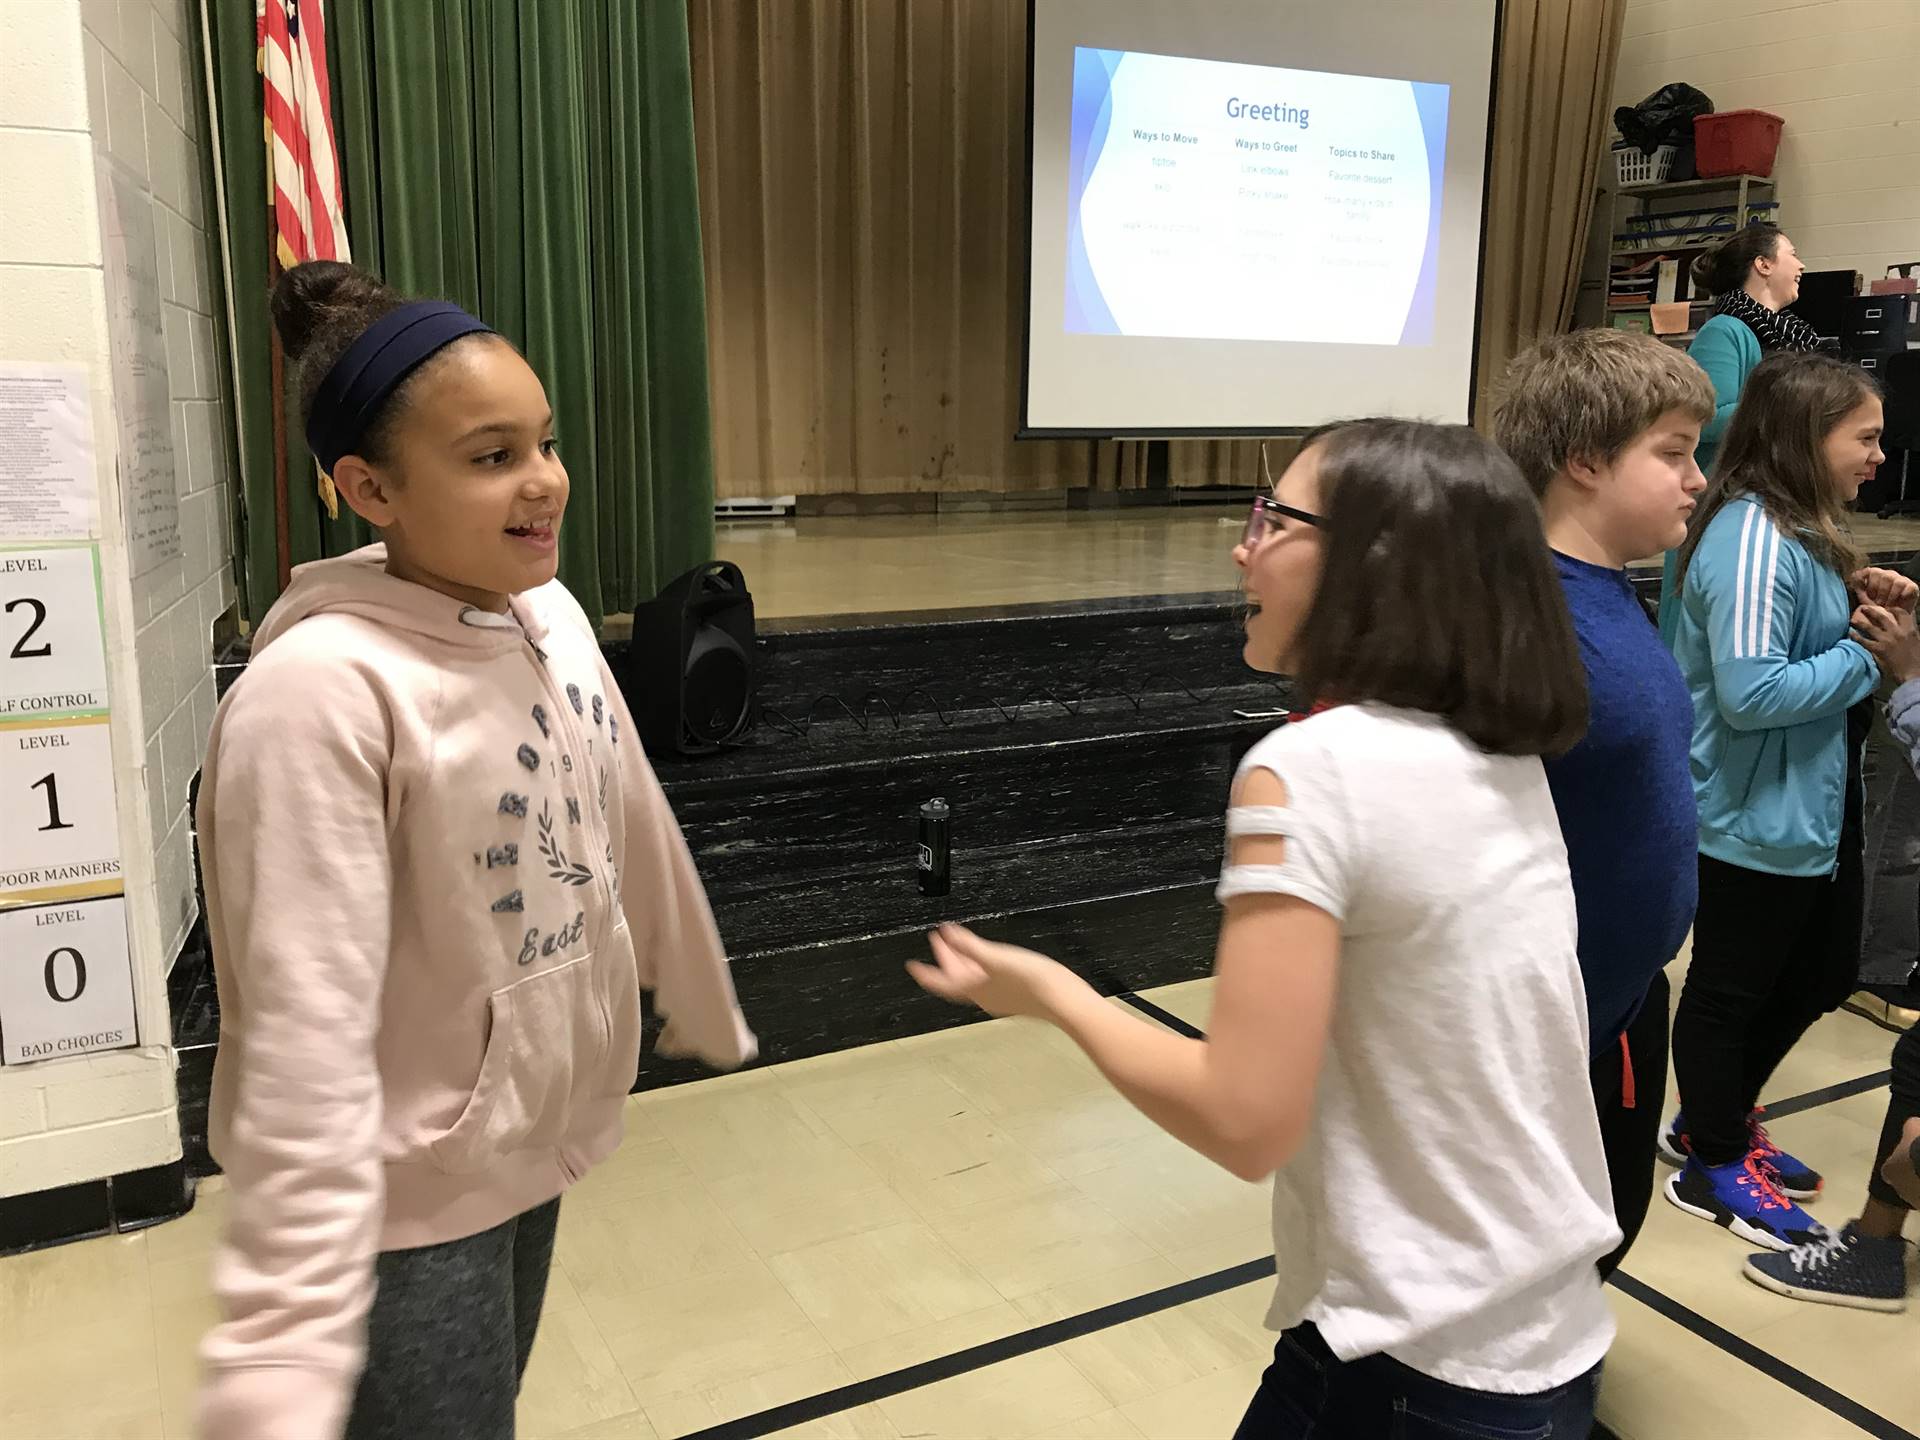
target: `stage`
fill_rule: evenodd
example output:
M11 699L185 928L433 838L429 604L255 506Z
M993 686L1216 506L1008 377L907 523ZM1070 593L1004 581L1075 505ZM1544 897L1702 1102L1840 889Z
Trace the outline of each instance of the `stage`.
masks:
M1242 513L1223 504L1142 509L808 519L723 525L718 553L742 566L757 601L760 721L742 743L713 756L655 762L707 886L744 1005L770 1065L969 1023L979 1017L930 999L902 973L932 925L959 920L1055 952L1114 995L1196 979L1210 973L1227 787L1240 755L1285 716L1288 686L1244 667L1231 549ZM203 935L198 933L169 978L189 1162L205 1170L204 1114L220 1019ZM914 870L917 808L936 795L952 805L953 885L945 898L920 896ZM1857 518L1857 532L1879 562L1905 563L1920 544L1920 521ZM701 1066L646 1057L636 1089L699 1079ZM222 692L245 667L243 647L218 667ZM605 647L618 670L626 629L610 623ZM1657 566L1636 573L1643 595L1657 596Z
M1229 553L1244 522L1250 495L1230 503L1197 501L1127 508L901 514L722 522L717 554L742 566L762 620L1018 605L1042 606L1111 598L1225 596L1239 585ZM1920 548L1920 516L1885 520L1859 513L1852 519L1858 541L1874 554L1903 555Z

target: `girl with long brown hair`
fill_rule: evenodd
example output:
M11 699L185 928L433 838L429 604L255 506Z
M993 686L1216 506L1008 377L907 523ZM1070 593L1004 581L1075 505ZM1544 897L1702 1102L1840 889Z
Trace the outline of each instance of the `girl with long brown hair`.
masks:
M1722 447L1717 470L1681 550L1673 647L1692 696L1695 721L1692 760L1700 825L1699 900L1690 967L1673 1031L1673 1061L1684 1107L1661 1142L1666 1159L1682 1167L1666 1186L1672 1204L1774 1251L1813 1239L1819 1226L1796 1202L1818 1193L1822 1177L1771 1142L1757 1118L1757 1097L1775 1068L1812 1022L1850 994L1858 959L1862 890L1861 845L1843 841L1848 814L1858 815L1857 769L1849 764L1848 710L1871 697L1880 675L1875 659L1848 631L1854 595L1911 609L1914 584L1890 571L1865 569L1846 525L1847 508L1880 461L1881 401L1873 381L1858 369L1814 355L1781 355L1755 368Z
M1256 743L1239 767L1230 802L1213 1009L1205 1038L1184 1037L1122 1013L1057 961L951 927L932 938L933 964L913 967L921 985L949 1000L1050 1022L1076 1042L1128 1100L1174 1137L1251 1182L1274 1174L1275 1354L1237 1434L1247 1440L1302 1436L1586 1435L1612 1326L1596 1263L1617 1246L1603 1145L1587 1081L1586 1003L1576 953L1577 918L1561 829L1540 756L1566 752L1585 731L1587 683L1532 491L1511 461L1471 429L1372 419L1311 434L1271 495L1259 496L1235 556L1250 603L1244 659L1255 669L1294 676L1315 712Z

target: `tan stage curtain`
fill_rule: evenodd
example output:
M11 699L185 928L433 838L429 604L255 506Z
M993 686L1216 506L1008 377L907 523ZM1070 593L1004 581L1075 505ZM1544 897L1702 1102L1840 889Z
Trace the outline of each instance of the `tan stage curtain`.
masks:
M1566 330L1571 320L1610 122L1612 92L1627 0L1505 0L1487 211L1487 227L1475 415L1482 427L1489 424L1495 388L1510 359L1535 339Z
M693 0L689 8L714 410L717 491L722 498L795 494L1053 490L1140 487L1147 481L1145 444L1016 441L1022 344L1026 7L1020 0Z
M783 495L1142 488L1149 480L1144 442L1015 442L1022 368L1026 0L688 0L718 488L721 499ZM1481 377L1493 378L1526 339L1562 326L1570 314L1600 152L1625 0L1506 0L1482 322ZM1250 486L1261 473L1256 440L1191 441L1167 446L1168 484ZM1292 441L1269 442L1275 474L1294 451Z

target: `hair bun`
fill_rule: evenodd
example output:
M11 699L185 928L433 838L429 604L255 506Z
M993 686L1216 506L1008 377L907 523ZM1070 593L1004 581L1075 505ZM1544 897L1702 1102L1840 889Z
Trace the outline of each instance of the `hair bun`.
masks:
M284 272L274 287L270 302L273 321L289 360L297 363L310 348L319 332L351 324L357 330L400 302L400 297L378 278L351 264L326 260L303 262Z
M1694 258L1690 267L1691 279L1708 297L1714 298L1744 287L1757 260L1775 258L1781 237L1778 227L1767 221L1753 220Z

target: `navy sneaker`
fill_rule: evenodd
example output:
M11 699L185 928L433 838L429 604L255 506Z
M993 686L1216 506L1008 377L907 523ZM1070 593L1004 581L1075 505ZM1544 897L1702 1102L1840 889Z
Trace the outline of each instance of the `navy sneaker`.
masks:
M1712 1221L1751 1243L1778 1252L1825 1238L1826 1232L1817 1220L1781 1192L1770 1173L1750 1156L1732 1164L1709 1167L1692 1157L1664 1188L1668 1201L1684 1212Z
M1841 1231L1783 1253L1763 1253L1748 1257L1744 1272L1749 1279L1769 1290L1801 1300L1893 1313L1905 1311L1907 1286L1903 1240L1862 1235L1851 1222Z
M1792 1200L1815 1199L1822 1191L1824 1180L1819 1173L1773 1143L1760 1118L1764 1113L1764 1107L1757 1107L1748 1117L1750 1154L1773 1173L1779 1189ZM1683 1167L1693 1151L1682 1111L1678 1111L1658 1142L1658 1154L1663 1161L1675 1167Z

